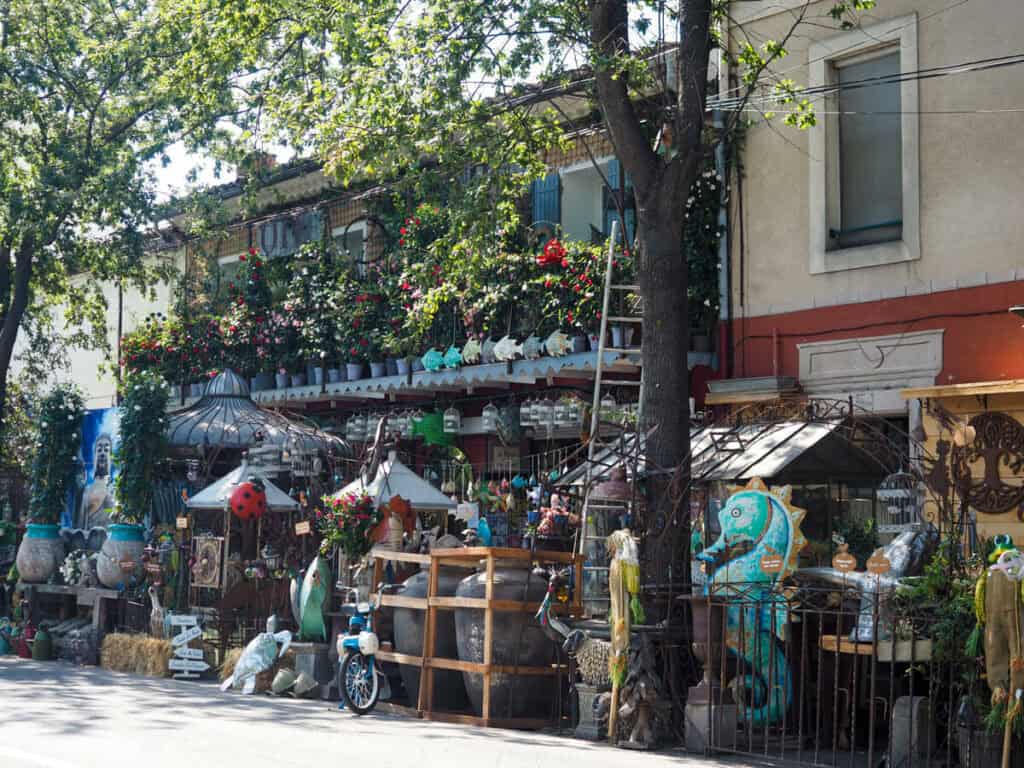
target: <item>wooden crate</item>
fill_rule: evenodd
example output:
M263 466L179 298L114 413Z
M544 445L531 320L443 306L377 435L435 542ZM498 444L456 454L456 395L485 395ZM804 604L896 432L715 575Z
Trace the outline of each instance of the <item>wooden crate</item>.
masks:
M498 560L518 560L531 563L571 565L574 570L576 588L571 602L564 606L552 606L553 612L577 616L582 615L581 593L583 557L570 553L484 547L457 548L435 550L430 555L394 552L377 547L371 552L374 562L374 585L380 584L386 560L418 564L429 569L428 597L419 598L385 594L379 597L382 606L426 611L422 657L380 650L375 656L382 661L417 666L421 669L418 701L415 710L417 716L431 720L481 726L532 729L550 724L549 720L530 718L493 718L490 711L492 674L559 676L566 668L556 664L544 667L504 666L492 663L494 612L536 612L539 605L515 600L498 600L493 597L493 581L496 564ZM437 611L470 608L484 611L484 661L480 663L434 657ZM483 674L482 716L437 711L433 709L434 669L451 670ZM441 566L471 567L482 559L485 563L487 577L485 598L442 597L436 594ZM375 592L370 598L376 602L378 596Z

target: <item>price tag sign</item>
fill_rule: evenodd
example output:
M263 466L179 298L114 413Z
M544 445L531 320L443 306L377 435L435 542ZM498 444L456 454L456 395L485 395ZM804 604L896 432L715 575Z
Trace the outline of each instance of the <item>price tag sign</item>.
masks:
M857 560L855 556L847 552L841 552L833 557L832 564L833 568L844 573L855 571L857 567Z
M176 518L176 528L179 530L187 530L189 527L189 520L187 516L180 516Z
M309 521L302 521L295 524L295 534L299 536L307 535L311 535L311 525Z
M760 569L766 574L775 574L779 573L783 570L784 564L783 558L779 555L774 553L763 556L760 561Z
M121 560L119 563L120 570L123 572L131 572L135 570L136 566L136 562L133 560Z
M866 565L869 572L876 575L881 575L889 572L891 568L891 561L880 551L873 554L867 561Z

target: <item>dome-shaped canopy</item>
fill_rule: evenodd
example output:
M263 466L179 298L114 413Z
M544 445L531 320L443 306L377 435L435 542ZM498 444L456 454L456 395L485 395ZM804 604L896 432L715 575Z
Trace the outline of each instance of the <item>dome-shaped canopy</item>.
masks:
M260 444L276 446L300 453L322 453L349 454L347 445L339 438L312 427L292 421L281 414L261 407L252 401L247 383L236 373L228 368L208 383L202 397L193 405L170 415L167 434L171 447L192 449L200 447L238 449L243 450Z

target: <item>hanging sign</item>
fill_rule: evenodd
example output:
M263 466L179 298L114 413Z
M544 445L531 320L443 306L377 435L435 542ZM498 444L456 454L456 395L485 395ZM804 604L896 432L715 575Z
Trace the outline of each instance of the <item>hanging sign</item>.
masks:
M171 626L186 627L196 626L198 622L196 615L178 614L171 614L170 621Z
M175 648L174 653L178 658L190 660L204 660L204 651L200 648L193 648L185 646Z
M189 521L187 516L180 516L176 518L176 528L179 530L187 530L189 526Z
M302 521L295 524L295 534L299 536L307 535L311 535L311 525L309 521Z
M202 636L202 629L197 626L193 626L172 638L171 643L173 647L183 646L192 640Z
M846 549L847 545L840 545L840 551L832 558L832 566L837 570L845 573L855 571L857 567L857 560L855 556L849 553Z
M872 555L867 561L866 565L868 572L877 575L881 575L889 572L891 568L891 562L880 549Z
M784 561L781 555L774 553L770 553L763 556L760 561L760 569L766 574L778 574L784 569Z
M201 672L210 669L209 664L204 661L177 659L171 659L167 667L172 671L193 672Z

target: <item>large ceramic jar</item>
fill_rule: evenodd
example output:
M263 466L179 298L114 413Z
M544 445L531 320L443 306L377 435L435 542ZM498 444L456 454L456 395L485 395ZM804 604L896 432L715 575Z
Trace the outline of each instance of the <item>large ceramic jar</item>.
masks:
M144 549L143 529L141 525L114 524L109 527L108 536L101 549L97 562L97 575L102 585L113 589L125 584L133 578L133 568L122 567L122 563L132 562L138 564Z
M422 653L426 611L396 607L394 611L394 627L395 647L399 653L418 656ZM434 707L444 710L462 710L469 706L461 672L438 669L434 671ZM436 618L434 657L459 659L454 611L439 610ZM454 596L466 571L453 568L440 568L437 596L449 597ZM421 571L406 580L396 593L405 597L423 598L427 596L428 574ZM403 664L400 668L401 677L412 707L417 706L420 680L420 668Z
M500 611L493 613L492 664L506 666L549 666L556 658L561 649L544 632L531 612ZM550 718L556 695L556 676L523 676L491 674L490 717L500 719L511 717ZM493 599L522 601L539 606L547 593L547 581L542 575L534 574L520 561L496 563L493 590ZM455 619L459 660L482 663L484 658L484 611L480 609L460 609L455 610ZM456 592L457 597L482 598L486 597L486 573L480 572L463 579ZM482 673L463 673L466 688L474 711L478 716L482 716L483 684Z
M59 527L53 524L28 523L26 534L22 541L17 554L16 563L20 579L27 583L45 583L62 563L64 556L64 544L59 535Z

